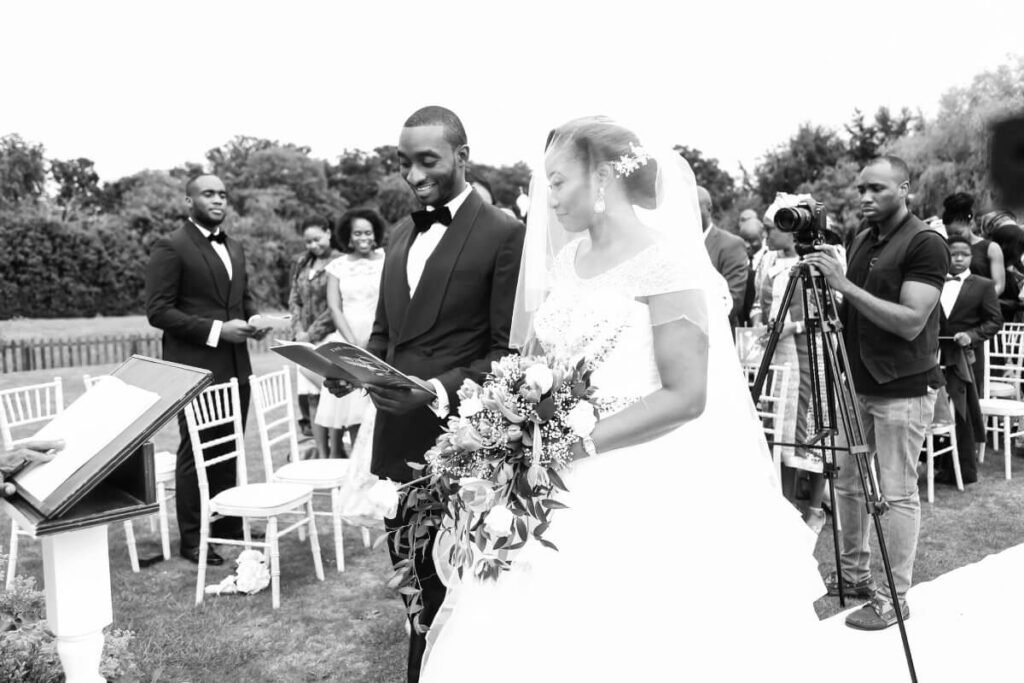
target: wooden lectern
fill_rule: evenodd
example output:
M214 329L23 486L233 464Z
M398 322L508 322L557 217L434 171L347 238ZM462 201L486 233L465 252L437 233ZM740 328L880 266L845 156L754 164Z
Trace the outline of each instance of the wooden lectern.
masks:
M16 494L0 501L3 510L17 521L20 527L42 540L47 623L57 638L57 647L68 683L104 683L98 671L104 642L102 630L112 622L112 615L107 524L150 514L157 510L152 443L148 441L213 380L210 371L141 356L133 356L111 374L123 382L159 395L157 401L129 426L42 499L18 484L20 473L9 480L17 486Z

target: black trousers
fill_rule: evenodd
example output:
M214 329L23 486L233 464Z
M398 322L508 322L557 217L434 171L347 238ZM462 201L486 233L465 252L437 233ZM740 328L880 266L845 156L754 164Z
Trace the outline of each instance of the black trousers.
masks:
M443 603L446 593L446 588L438 576L433 560L432 553L437 528L431 528L428 544L423 554L416 557L415 566L421 583L423 608L420 614L420 621L425 627L430 625ZM385 519L385 526L390 538L389 549L393 565L405 558L408 553L405 534L408 518L404 517L400 508L399 517ZM411 631L407 664L408 668L407 679L408 683L418 683L422 661L426 646L425 634L418 634L410 621ZM408 598L403 595L403 600L407 602Z
M178 423L181 440L177 452L175 487L176 508L180 539L180 548L182 552L195 549L199 546L201 521L198 479L184 411L178 414ZM233 459L206 469L211 498L222 491L236 485L237 462ZM215 521L211 526L210 536L224 538L242 538L241 518L229 517ZM243 430L246 423L250 399L250 387L247 383L239 385ZM205 430L202 435L206 441L232 434L231 424ZM204 459L212 459L232 450L233 444L228 442L204 451Z

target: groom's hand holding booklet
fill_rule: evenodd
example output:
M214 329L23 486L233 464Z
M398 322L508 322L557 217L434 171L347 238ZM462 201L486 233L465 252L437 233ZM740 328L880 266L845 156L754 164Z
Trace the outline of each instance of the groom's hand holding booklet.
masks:
M307 342L293 342L277 340L276 344L269 349L309 370L327 379L342 380L362 388L371 387L405 390L424 390L435 393L430 384L419 382L406 375L364 349L344 341L327 342L316 346Z

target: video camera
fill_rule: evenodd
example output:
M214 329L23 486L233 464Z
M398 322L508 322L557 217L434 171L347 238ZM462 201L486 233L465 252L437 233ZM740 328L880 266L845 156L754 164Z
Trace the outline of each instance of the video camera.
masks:
M815 245L827 244L827 215L824 204L811 199L802 201L794 207L786 207L778 209L774 216L773 220L775 227L781 231L794 234L795 250L798 255L802 256L815 251Z

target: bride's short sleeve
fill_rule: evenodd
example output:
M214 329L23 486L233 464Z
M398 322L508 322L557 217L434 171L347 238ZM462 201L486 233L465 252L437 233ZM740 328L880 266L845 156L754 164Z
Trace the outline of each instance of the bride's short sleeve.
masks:
M708 328L708 316L720 313L727 315L732 303L727 284L703 257L688 259L685 255L675 254L665 245L657 245L652 250L652 255L637 272L633 288L634 297L648 304L652 326L657 326L681 320L687 320L706 332Z

